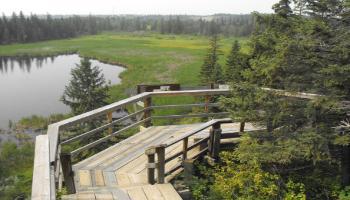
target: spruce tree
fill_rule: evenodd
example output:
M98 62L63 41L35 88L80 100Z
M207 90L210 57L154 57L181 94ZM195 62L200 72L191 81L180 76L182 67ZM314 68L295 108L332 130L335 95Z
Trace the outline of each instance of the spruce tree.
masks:
M243 76L244 70L248 68L248 63L245 55L239 51L241 48L239 42L236 40L233 45L231 49L230 53L227 58L226 62L225 75L225 79L230 82L234 82L237 83L243 81Z
M200 71L201 79L203 84L220 83L222 83L224 79L221 66L218 62L219 61L219 57L221 54L220 47L218 43L218 37L219 36L215 35L210 39L210 47L204 60L204 62L201 68L201 73Z
M76 68L72 69L71 73L72 77L68 86L66 86L64 93L61 99L62 102L67 105L70 106L74 114L80 114L100 107L106 105L106 101L108 97L108 87L106 84L105 79L101 71L97 66L91 68L91 63L88 58L84 58Z
M291 4L290 0L281 0L273 6L273 8L276 14L277 14L283 17L286 17L293 13L291 8L290 6L290 2Z

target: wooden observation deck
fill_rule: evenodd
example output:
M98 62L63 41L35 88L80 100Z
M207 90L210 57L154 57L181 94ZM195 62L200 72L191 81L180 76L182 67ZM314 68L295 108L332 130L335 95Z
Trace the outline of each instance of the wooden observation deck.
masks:
M257 131L262 129L252 126L251 124L233 123L231 119L227 119L228 113L216 108L218 104L212 101L212 97L229 94L229 89L209 89L207 90L197 90L146 92L137 95L86 113L49 125L47 135L41 135L36 138L32 193L32 200L78 199L129 200L175 200L182 199L170 182L178 173L186 169L189 163L198 158L205 156L215 161L218 157L220 149L225 142L237 139L241 131ZM181 100L175 105L155 105L159 98L179 97L177 96L188 96L192 98L191 102L205 101L201 103L181 104ZM208 122L182 125L173 125L176 120L182 118L199 118ZM112 113L121 109L126 109L131 113L118 119L112 119ZM169 115L156 115L158 110L175 110L182 108L181 112ZM304 93L292 94L283 92L283 95L294 96L301 98L315 98ZM153 126L160 120L165 120L171 125ZM122 123L128 120L133 123ZM197 108L195 114L192 108Z

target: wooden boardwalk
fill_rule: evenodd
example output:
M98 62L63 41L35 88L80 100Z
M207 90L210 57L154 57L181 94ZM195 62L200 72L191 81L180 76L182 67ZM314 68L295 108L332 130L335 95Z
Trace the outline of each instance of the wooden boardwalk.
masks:
M216 102L211 102L212 97L217 97L230 94L230 89L211 89L145 92L73 117L48 125L47 134L37 136L36 141L31 200L56 200L63 188L71 195L65 195L62 199L123 199L128 200L157 199L181 199L169 181L182 170L191 173L191 162L205 154L210 162L219 159L220 147L232 147L232 142L237 142L239 136L238 131L252 131L256 130L250 123L233 124L231 119L227 118L231 114L226 111L216 112L214 108L220 105ZM95 155L72 166L72 160L75 156L104 143L125 132L141 126L148 127L135 135ZM187 118L212 119L205 123L188 125L151 127L151 124L158 120L182 119ZM282 96L306 99L314 99L320 97L318 94L297 93L267 88L262 89ZM196 97L191 104L180 101L172 105L158 105L154 98L185 97ZM120 119L113 119L113 113L126 108L136 108ZM154 111L165 109L182 109L181 114L170 112L167 116ZM98 126L85 131L86 124L96 120L103 123ZM65 147L74 142L78 142L78 146L68 152L62 151ZM79 142L97 135L103 136L87 144ZM132 124L123 123L133 118ZM198 108L198 112L193 113L193 108ZM114 133L113 130L118 124L118 130ZM99 134L108 131L109 135ZM183 112L185 107L189 112ZM212 130L208 135L208 128ZM348 106L348 102L342 102ZM264 130L261 126L258 130ZM147 155L144 153L147 148Z
M65 196L64 199L98 199L145 200L149 199L158 200L177 200L181 198L169 182L173 177L181 171L181 169L176 171L171 175L167 176L165 184L148 185L147 180L147 167L146 169L147 157L144 152L148 147L158 145L170 141L175 140L184 134L201 125L202 124L192 124L190 125L156 126L150 127L119 143L87 159L80 162L73 166L75 186L78 193L73 195ZM189 138L189 145L202 138L208 137L209 133L208 128ZM166 157L169 157L181 151L183 146L180 142L170 148L166 148ZM239 129L239 123L233 124L225 124L222 126L223 132L237 132ZM182 161L181 157L166 164L166 170L170 169ZM200 151L199 147L188 152L188 158ZM252 130L254 129L250 124L246 124L246 130Z

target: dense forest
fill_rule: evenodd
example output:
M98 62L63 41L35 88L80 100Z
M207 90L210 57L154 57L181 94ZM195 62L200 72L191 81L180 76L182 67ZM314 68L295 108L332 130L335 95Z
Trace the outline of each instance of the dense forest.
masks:
M204 83L221 83L224 79L231 84L231 95L220 100L223 109L231 113L231 118L242 123L253 122L261 126L266 127L266 131L242 133L241 141L233 150L221 153L221 162L213 167L209 165L198 164L199 173L196 180L190 185L195 199L221 199L256 200L277 199L298 200L311 199L315 200L350 199L350 116L350 0L281 0L273 7L275 14L256 14L257 26L250 40L250 52L241 52L239 42L234 43L230 54L227 59L226 66L220 66L217 58L221 56L217 37L213 37L201 71ZM310 99L286 97L279 92L267 91L261 88L281 89L292 92L306 92L319 94Z
M185 34L208 35L218 34L240 36L247 36L251 34L254 26L254 18L250 15L230 15L196 16L171 16L152 15L142 16L133 15L113 16L53 16L49 15L45 16L39 16L35 15L25 16L21 11L19 14L13 13L12 16L3 16L0 20L0 44L20 43L40 41L54 39L70 38L82 35L91 34L96 34L102 31L135 32L136 31L147 31L158 32L164 34Z

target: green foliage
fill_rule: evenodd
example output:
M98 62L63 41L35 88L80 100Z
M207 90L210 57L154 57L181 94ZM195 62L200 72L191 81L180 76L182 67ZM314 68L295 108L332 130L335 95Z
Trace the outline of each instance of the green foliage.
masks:
M22 118L15 124L15 128L18 130L29 129L35 129L33 130L40 129L46 129L49 124L57 122L62 120L68 117L70 115L58 114L53 114L48 117L44 117L35 115L29 116L31 117L26 117Z
M243 73L244 75L245 70L249 68L248 58L247 55L243 54L241 51L241 47L238 41L236 40L235 40L230 52L230 53L227 58L226 62L225 75L225 80L231 82L238 83L244 80Z
M341 192L340 190L339 196L339 198L338 196L339 200L350 200L350 186L345 187Z
M107 104L108 92L108 87L105 83L105 80L103 74L101 74L101 70L96 66L91 68L91 62L86 58L82 59L80 65L79 65L71 71L72 78L68 86L66 86L64 93L61 100L65 104L71 107L74 114L80 114L103 106Z
M278 176L265 172L257 165L252 165L236 164L231 161L224 158L225 166L218 169L214 175L215 179L212 189L214 193L221 197L220 199L231 200L229 199L246 200L253 200L276 199L279 195L280 190L278 186Z
M349 184L348 155L349 135L347 131L340 133L333 129L346 117L346 113L339 100L349 100L349 41L348 37L349 19L345 17L348 12L348 8L341 7L342 1L338 0L312 1L300 1L295 10L299 10L299 15L294 14L289 0L282 0L273 7L276 14L268 15L257 15L258 27L251 40L251 51L249 55L249 67L236 62L237 73L232 76L231 94L227 97L221 98L222 108L230 112L233 120L243 122L252 122L267 129L262 131L251 133L244 133L238 146L234 151L223 155L223 162L216 169L211 189L222 199L338 199L340 188ZM282 96L278 92L262 90L267 87L292 91L303 91L322 93L324 96L306 100ZM238 45L234 45L232 53L237 59ZM340 192L341 196L346 196L346 189ZM309 17L300 16L302 12L308 13ZM231 64L233 59L229 59Z
M262 92L262 90L253 85L246 83L239 84L231 84L231 93L229 97L225 97L221 98L222 109L225 109L231 113L231 117L235 120L244 122L245 121L257 121L258 116L259 96Z
M31 188L33 164L34 146L29 143L19 147L14 144L10 143L4 143L0 151L0 195L1 199L8 200L16 199L18 198L29 199Z

